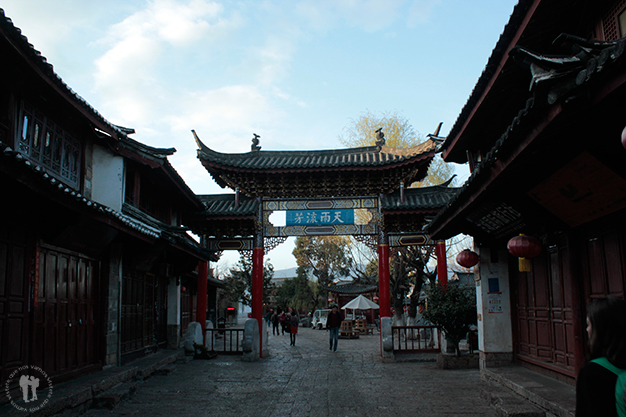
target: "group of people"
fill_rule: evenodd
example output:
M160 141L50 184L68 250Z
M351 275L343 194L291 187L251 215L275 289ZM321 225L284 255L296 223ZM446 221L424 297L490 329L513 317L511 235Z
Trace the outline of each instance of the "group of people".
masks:
M295 347L296 341L296 337L298 333L299 320L298 313L294 310L290 309L287 313L283 311L279 314L278 310L270 310L266 316L267 325L272 325L272 335L278 335L286 333L290 335L290 345ZM327 328L330 334L330 350L335 351L337 350L338 343L339 329L341 325L342 318L338 310L338 306L336 304L332 306L332 310L329 314L327 320Z
M291 309L287 312L282 311L279 315L278 311L270 311L266 317L269 326L270 322L272 326L272 335L280 335L282 330L283 335L286 333L290 335L290 345L295 347L296 341L296 337L298 333L299 319L297 311Z

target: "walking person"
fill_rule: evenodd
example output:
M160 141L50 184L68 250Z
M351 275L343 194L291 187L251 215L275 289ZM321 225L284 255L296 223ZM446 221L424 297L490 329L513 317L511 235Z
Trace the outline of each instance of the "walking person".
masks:
M297 313L294 309L291 314L290 321L290 336L291 346L295 346L297 333L298 333L299 318Z
M275 335L280 335L279 322L279 317L276 311L274 311L272 317L271 316L272 330L272 334Z
M342 321L341 316L338 310L338 306L336 304L332 306L332 310L329 314L327 318L327 327L330 331L330 350L337 351L339 330Z
M281 328L282 334L284 335L286 331L287 321L287 316L285 312L282 312L279 317L279 320Z
M265 319L268 331L271 324L271 320L273 315L273 310L271 309L270 308L267 314L266 313Z
M578 375L576 387L576 417L598 416L609 417L618 417L616 394L617 373L626 371L626 301L615 297L610 297L603 299L596 299L589 304L587 311L587 332L589 339L589 346L592 360L583 366Z

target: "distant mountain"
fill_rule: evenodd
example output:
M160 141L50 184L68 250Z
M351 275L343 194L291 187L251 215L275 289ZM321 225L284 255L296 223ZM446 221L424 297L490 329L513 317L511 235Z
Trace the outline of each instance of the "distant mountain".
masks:
M278 270L274 270L274 278L283 278L281 279L289 278L293 278L297 276L297 267L293 267L291 268Z

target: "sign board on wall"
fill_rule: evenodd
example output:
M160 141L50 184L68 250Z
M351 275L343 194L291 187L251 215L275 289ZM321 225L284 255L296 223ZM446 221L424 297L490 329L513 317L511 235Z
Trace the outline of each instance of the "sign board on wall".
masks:
M488 278L488 298L487 296L488 303L488 313L503 313L502 294L500 290L499 279L497 278Z

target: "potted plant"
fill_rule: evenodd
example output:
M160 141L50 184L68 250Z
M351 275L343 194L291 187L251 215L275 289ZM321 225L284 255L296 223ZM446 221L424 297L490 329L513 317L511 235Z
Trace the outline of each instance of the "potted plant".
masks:
M431 285L427 292L427 306L423 313L424 318L441 329L444 333L449 343L453 344L458 359L461 355L459 348L459 342L465 338L471 326L476 324L477 318L475 296L475 288L462 288L457 281L451 281L445 286L438 283ZM444 366L442 367L459 367L464 365L459 363L458 365ZM469 363L465 366L473 366L473 363Z

